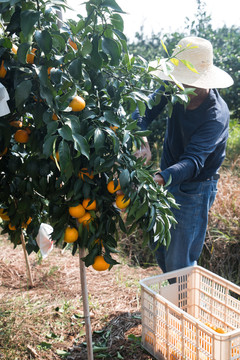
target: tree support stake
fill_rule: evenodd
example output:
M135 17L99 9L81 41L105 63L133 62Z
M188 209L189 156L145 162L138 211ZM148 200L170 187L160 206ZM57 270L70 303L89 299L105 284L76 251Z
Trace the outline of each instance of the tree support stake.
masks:
M81 286L82 292L83 306L85 323L86 337L87 346L88 360L94 360L93 354L92 339L91 325L90 318L89 306L88 297L87 283L86 276L86 269L85 264L82 260L82 259L85 255L85 250L81 248L79 248L79 253L80 273Z
M28 276L29 283L29 287L33 288L33 280L30 266L29 261L28 255L27 253L25 240L22 230L21 233L20 237L21 241L24 254L26 265Z

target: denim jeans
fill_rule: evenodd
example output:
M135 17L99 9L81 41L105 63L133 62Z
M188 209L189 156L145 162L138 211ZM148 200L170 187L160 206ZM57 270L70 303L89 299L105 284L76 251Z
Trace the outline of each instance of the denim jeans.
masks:
M169 188L169 192L172 193L180 207L180 209L171 209L178 223L170 229L171 235L171 242L167 251L165 246L160 246L155 252L157 262L163 272L169 272L181 268L194 265L199 258L204 244L208 220L208 213L215 199L217 191L217 184L218 180L208 180L200 182L195 182L183 183ZM156 243L151 243L149 248L153 249L156 247Z

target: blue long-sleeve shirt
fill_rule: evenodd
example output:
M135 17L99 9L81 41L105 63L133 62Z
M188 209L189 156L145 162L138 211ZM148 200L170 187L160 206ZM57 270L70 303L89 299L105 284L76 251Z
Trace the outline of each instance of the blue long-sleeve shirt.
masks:
M216 174L224 159L228 135L229 117L229 111L227 105L221 97L216 89L211 89L207 97L201 105L196 109L192 110L184 109L183 105L179 103L174 104L172 116L168 119L160 167L161 167L161 174L165 181L172 177L171 185L176 185L183 182L194 181L202 181L207 179ZM166 98L162 96L160 103L151 109L147 109L144 117L140 119L138 111L133 114L133 118L139 118L139 126L143 130L147 129L152 120L154 120L164 108L167 102Z

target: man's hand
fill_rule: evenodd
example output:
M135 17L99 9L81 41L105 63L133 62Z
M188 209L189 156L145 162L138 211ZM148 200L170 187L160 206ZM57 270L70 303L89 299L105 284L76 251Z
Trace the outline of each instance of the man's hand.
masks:
M145 165L150 162L152 156L150 148L148 141L146 137L143 137L144 143L141 147L142 148L138 150L134 153L135 157L140 158L146 159L145 160L144 165Z
M163 185L164 187L165 183L165 182L162 176L158 173L154 175L153 180L159 185Z

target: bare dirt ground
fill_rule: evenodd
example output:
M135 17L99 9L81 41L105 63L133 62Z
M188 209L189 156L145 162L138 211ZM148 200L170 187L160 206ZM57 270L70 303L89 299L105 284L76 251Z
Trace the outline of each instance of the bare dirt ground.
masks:
M40 262L37 255L33 253L29 257L34 284L33 288L29 289L24 256L21 245L14 249L10 242L0 236L0 336L0 359L9 360L42 359L54 359L87 360L85 331L80 282L79 259L78 255L72 256L69 250L54 249L47 258ZM91 322L94 348L94 359L100 358L113 359L153 359L150 355L145 352L140 343L141 331L141 297L139 280L160 273L159 268L153 267L146 269L121 264L113 267L111 271L97 272L90 267L86 268Z

